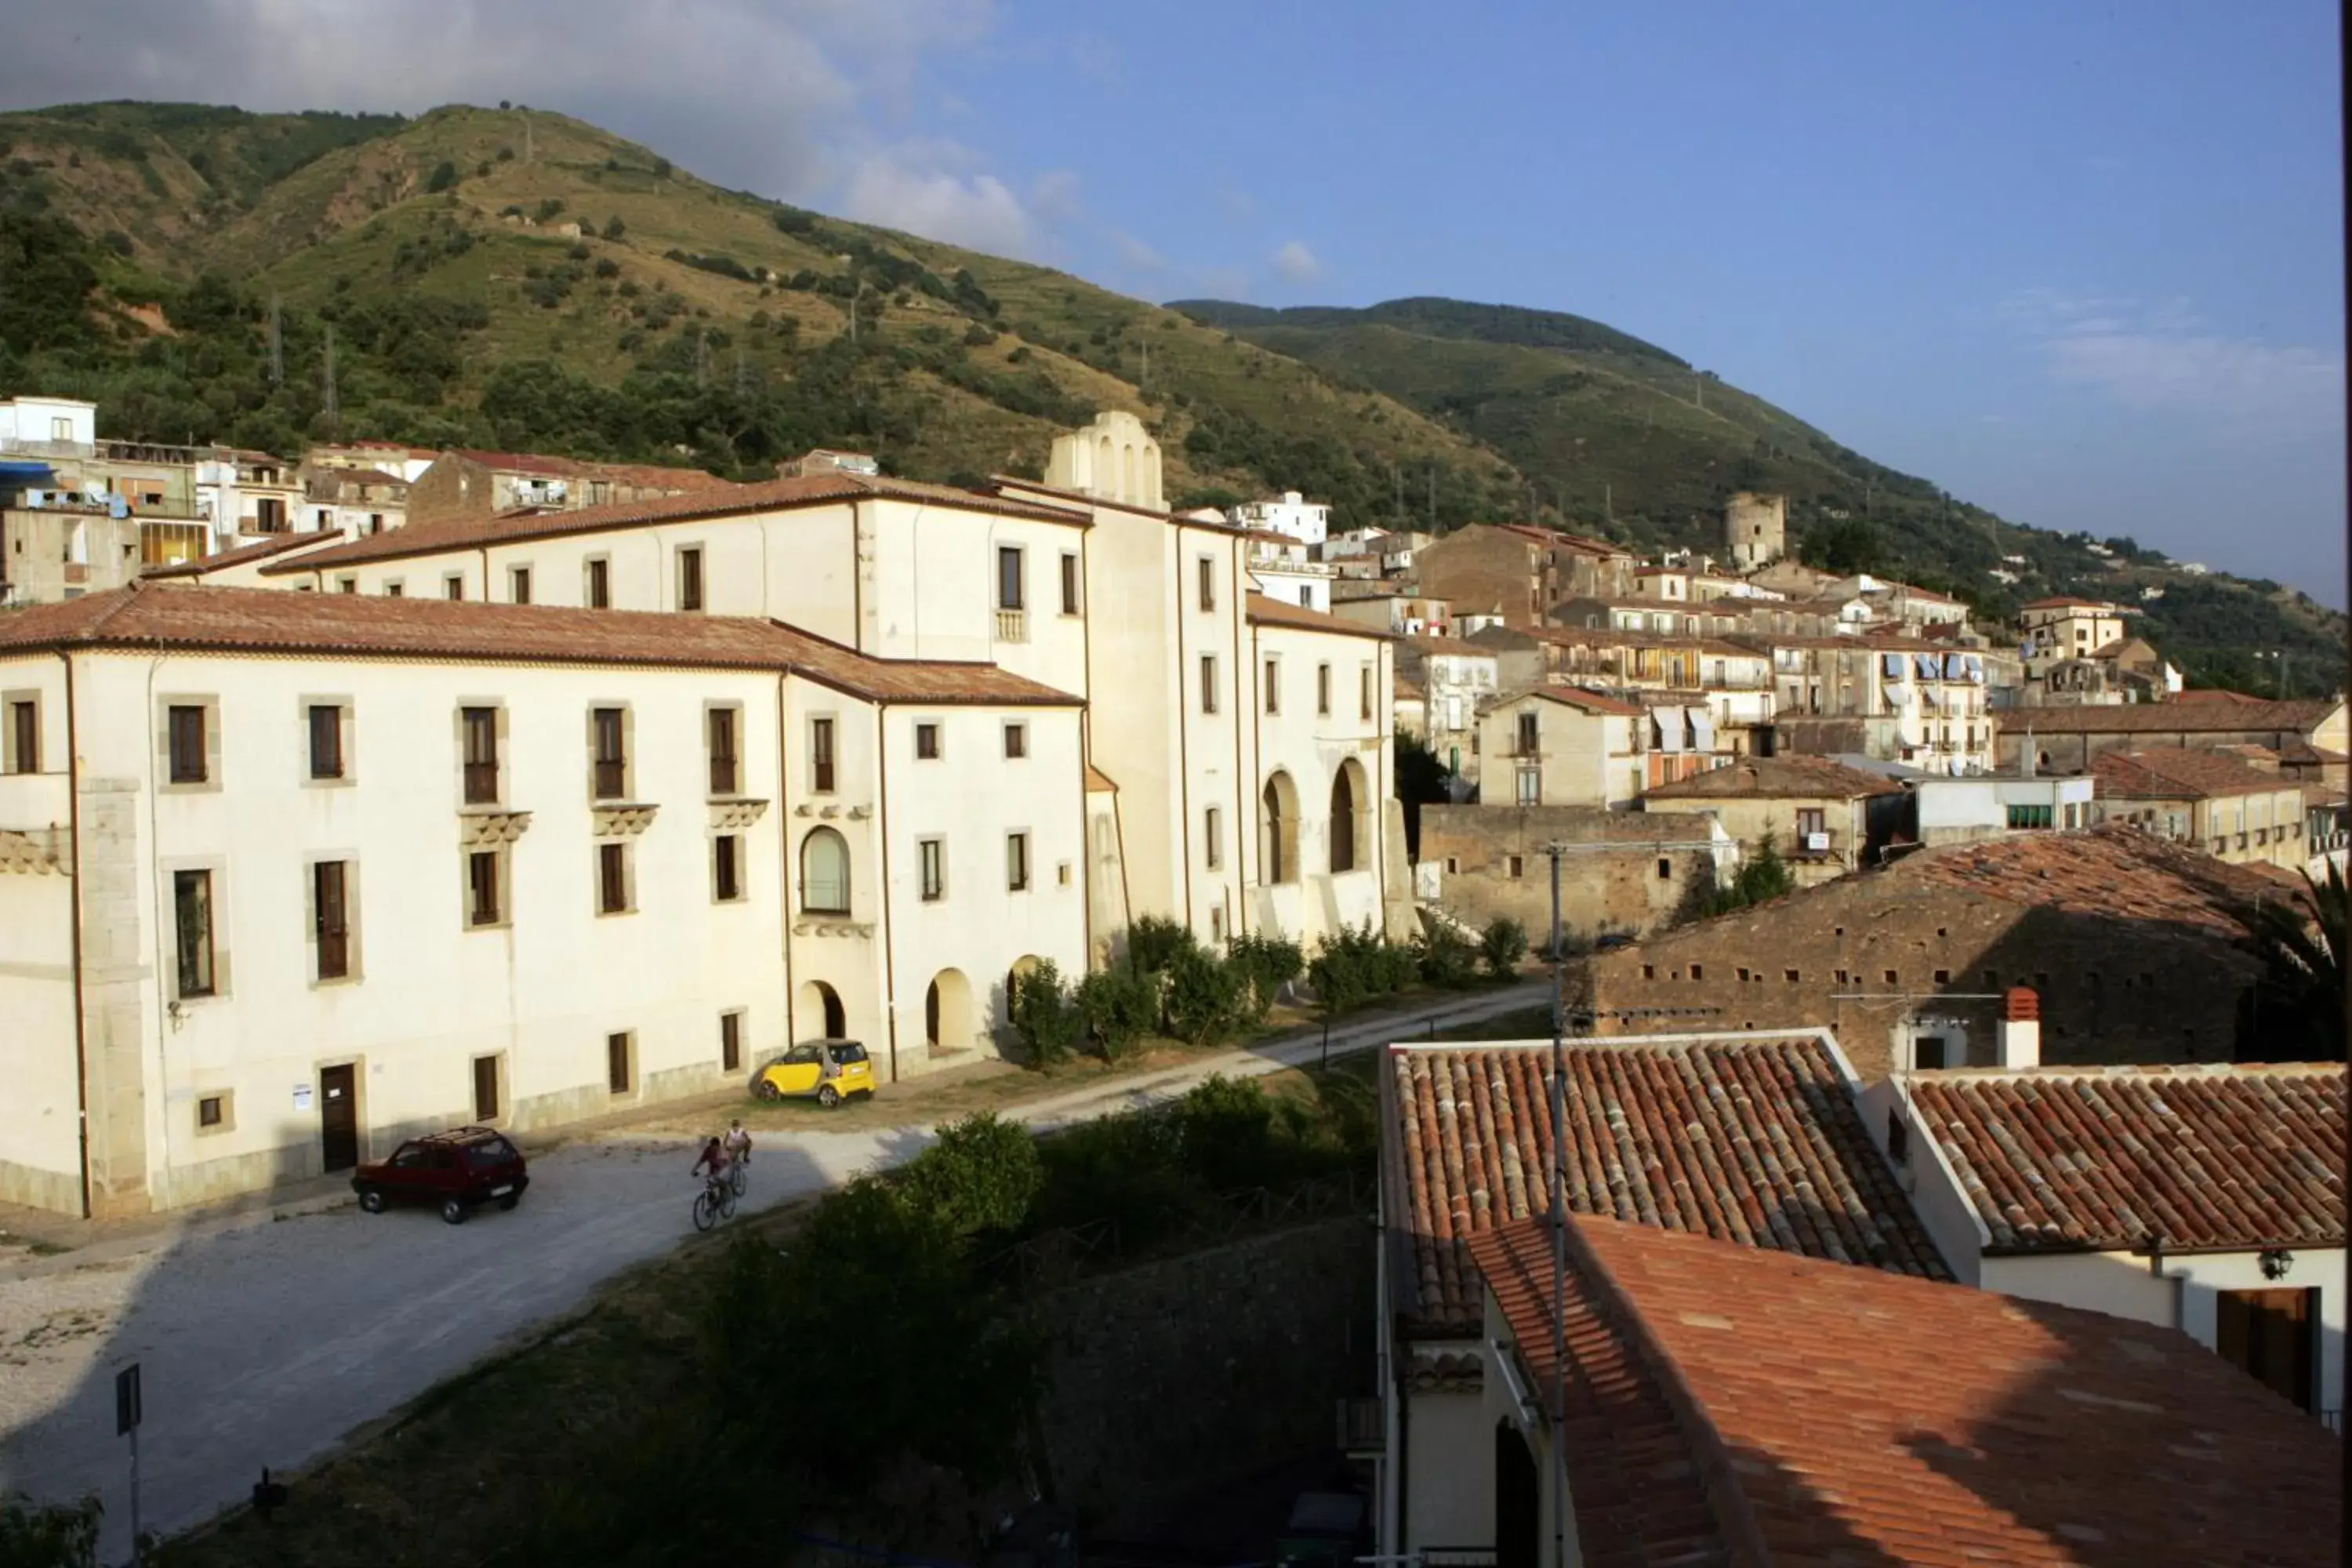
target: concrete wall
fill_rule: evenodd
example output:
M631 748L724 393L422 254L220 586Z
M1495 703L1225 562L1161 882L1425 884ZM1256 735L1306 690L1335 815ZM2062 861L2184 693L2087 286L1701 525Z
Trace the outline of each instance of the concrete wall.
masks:
M72 596L119 588L135 577L142 564L140 523L135 517L113 518L102 512L15 507L0 510L0 584L6 584L9 599L17 604L55 603Z

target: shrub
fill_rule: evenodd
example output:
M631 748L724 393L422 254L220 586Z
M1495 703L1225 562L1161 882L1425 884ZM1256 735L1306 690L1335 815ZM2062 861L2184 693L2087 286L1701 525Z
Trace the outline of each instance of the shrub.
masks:
M0 1563L37 1568L97 1568L99 1531L102 1508L95 1495L69 1504L41 1504L17 1495L0 1495Z
M426 187L428 193L436 194L446 191L457 183L458 173L453 162L445 160L433 170Z
M1215 1045L1234 1037L1245 1016L1245 982L1239 970L1192 945L1179 952L1168 968L1165 1012L1170 1034L1193 1046Z
M1265 1185L1281 1176L1284 1163L1275 1148L1275 1108L1256 1082L1215 1075L1189 1091L1173 1110L1180 1158L1186 1172L1217 1193Z
M621 269L618 263L613 258L605 257L597 259L594 266L594 274L601 279L611 279L618 276Z
M1076 988L1075 1002L1084 1026L1097 1043L1105 1060L1114 1062L1123 1059L1137 1043L1157 1027L1160 1017L1160 988L1156 977L1128 966L1119 966L1088 974Z
M537 222L545 223L561 215L565 209L565 204L561 198L550 197L542 200L536 208L534 216Z
M672 163L667 158L656 158L652 168L656 178L665 179L668 178L672 172Z
M1128 932L1127 961L1131 966L1149 974L1166 972L1180 954L1197 950L1197 942L1189 926L1174 919L1146 916L1132 921Z
M1304 952L1297 942L1269 935L1247 933L1233 938L1228 946L1227 963L1237 970L1246 986L1253 1020L1264 1017L1283 984L1299 977L1305 971Z
M616 241L622 238L626 232L625 223L617 215L608 220L602 231L603 237L609 241Z
M1454 989L1467 987L1475 977L1481 947L1449 921L1433 921L1415 944L1414 952L1420 977L1428 984Z
M567 248L567 257L573 261L583 261L588 259L592 253L587 244L583 241L576 241Z
M1124 1243L1137 1246L1173 1231L1200 1207L1203 1194L1181 1169L1177 1125L1164 1110L1116 1115L1075 1126L1040 1140L1038 1147L1047 1175L1031 1219L1032 1232L1106 1223L1118 1226Z
M1020 364L1027 363L1033 355L1029 345L1022 344L1010 351L1006 357L1006 363L1011 364Z
M1528 943L1525 928L1517 921L1508 917L1497 917L1487 924L1481 937L1480 955L1490 975L1499 981L1513 978L1528 951Z
M963 338L965 345L971 347L984 347L993 343L997 334L983 324L974 323L966 330Z
M1034 1137L1024 1127L983 1111L939 1127L935 1144L907 1166L900 1185L908 1201L930 1212L958 1237L1017 1230L1024 1223L1045 1179Z
M1050 1067L1066 1059L1079 1034L1079 1016L1065 989L1056 966L1052 960L1044 960L1030 973L1013 976L1009 1012L1012 1022L1028 1047L1030 1066Z

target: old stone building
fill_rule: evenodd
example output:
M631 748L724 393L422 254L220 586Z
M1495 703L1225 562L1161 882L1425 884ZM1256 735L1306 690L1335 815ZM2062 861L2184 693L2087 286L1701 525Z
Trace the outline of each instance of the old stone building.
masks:
M1513 626L1538 626L1550 605L1579 595L1631 596L1638 561L1632 552L1606 542L1553 530L1517 524L1469 526L1436 540L1414 552L1414 569L1422 594L1449 601L1458 614L1497 612Z
M1643 795L1644 811L1654 815L1705 814L1745 846L1760 846L1768 837L1802 886L1824 881L1859 868L1902 825L1907 797L1902 786L1886 776L1859 770L1823 757L1792 756L1746 760L1652 788Z
M1499 916L1519 921L1539 949L1548 939L1551 904L1548 845L1569 845L1562 862L1562 927L1572 945L1613 933L1641 934L1669 920L1730 874L1738 847L1719 826L1702 818L1681 819L1573 806L1430 805L1422 807L1420 858L1423 897L1469 925L1481 927Z
M2029 758L2041 773L2090 773L2095 757L2105 751L2166 747L2208 750L2249 743L2283 753L2315 751L2322 767L2320 780L2340 790L2346 785L2345 757L2349 742L2346 702L2336 698L2285 701L2255 701L2227 693L2191 693L2162 702L2037 708L2016 713L2001 725L1996 742L2000 768L2013 770Z
M2075 833L2042 833L1918 851L1891 865L1651 938L1590 960L1585 994L1609 1033L1608 1011L1657 1005L1717 1008L1706 1026L1733 1028L1832 1027L1865 1078L1896 1070L1989 1061L2002 991L2025 984L2042 995L2045 1059L2069 1063L2228 1061L2261 1030L2243 1001L2258 965L2238 944L2230 909L2258 895L2277 900L2301 885L2266 868L2231 867L2128 827L2110 826Z
M1787 540L1787 504L1785 497L1740 491L1730 496L1724 510L1724 544L1735 568L1745 571L1764 567L1785 553Z
M2101 752L2092 763L2101 819L2122 820L2232 863L2261 862L2290 868L2303 867L2309 858L2305 790L2279 771L2274 754L2252 748L2249 752L2150 748Z

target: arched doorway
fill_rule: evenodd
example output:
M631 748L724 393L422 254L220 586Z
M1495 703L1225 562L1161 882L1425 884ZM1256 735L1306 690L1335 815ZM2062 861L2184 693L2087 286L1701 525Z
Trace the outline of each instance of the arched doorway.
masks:
M823 981L807 981L799 989L798 1025L803 1030L814 1026L821 1027L821 1038L835 1039L846 1037L845 1008L835 989Z
M1334 774L1330 794L1329 847L1329 870L1335 874L1351 871L1368 863L1365 826L1368 801L1363 771L1360 763L1352 757L1344 761Z
M1296 787L1286 772L1278 771L1270 776L1262 794L1261 849L1261 880L1270 884L1294 882L1298 878L1298 805Z
M940 971L928 987L925 999L925 1036L929 1049L934 1053L965 1050L973 1045L971 987L967 978L955 969Z

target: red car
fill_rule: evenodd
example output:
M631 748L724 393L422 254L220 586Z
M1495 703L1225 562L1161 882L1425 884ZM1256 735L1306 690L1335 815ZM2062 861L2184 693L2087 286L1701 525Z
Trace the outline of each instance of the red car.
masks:
M437 1205L442 1218L450 1225L463 1224L474 1208L491 1202L509 1211L518 1205L530 1182L523 1155L504 1135L489 1128L473 1126L431 1134L404 1142L385 1162L360 1165L351 1181L362 1210L378 1214L394 1202Z

